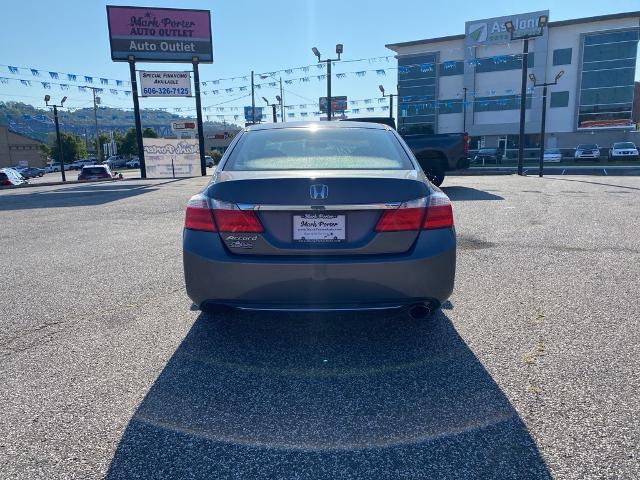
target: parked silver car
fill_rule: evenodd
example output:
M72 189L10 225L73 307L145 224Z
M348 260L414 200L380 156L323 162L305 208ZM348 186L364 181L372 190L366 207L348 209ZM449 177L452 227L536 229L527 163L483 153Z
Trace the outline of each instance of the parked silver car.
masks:
M574 156L574 160L590 160L599 161L600 157L600 152L598 144L581 144L576 147L576 150Z
M208 186L187 203L183 243L184 272L188 296L203 310L236 307L246 309L305 310L370 309L407 307L413 317L423 317L443 303L453 291L456 259L456 241L451 203L448 197L429 182L407 145L393 129L379 124L350 122L315 122L257 125L245 129L234 139Z
M631 142L615 142L609 151L609 156L610 160L638 160L639 156L639 151L635 144Z

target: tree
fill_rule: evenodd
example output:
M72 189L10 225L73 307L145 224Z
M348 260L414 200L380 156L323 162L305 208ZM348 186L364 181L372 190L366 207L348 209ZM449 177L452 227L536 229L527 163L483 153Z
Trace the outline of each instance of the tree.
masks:
M136 131L134 128L130 128L126 133L122 141L122 144L118 146L118 152L123 155L133 155L137 154L138 150L136 135Z
M142 133L143 138L158 138L158 136L156 132L151 128L144 128L143 132Z
M65 132L60 133L62 147L63 159L64 163L69 163L87 156L87 152L85 142L81 137ZM50 156L55 162L59 161L59 155L58 144L55 135L53 144L50 148Z

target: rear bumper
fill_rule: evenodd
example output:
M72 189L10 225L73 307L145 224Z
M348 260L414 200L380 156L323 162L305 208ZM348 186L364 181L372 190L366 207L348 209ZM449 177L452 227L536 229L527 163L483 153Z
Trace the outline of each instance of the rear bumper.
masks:
M183 255L186 290L192 301L199 306L209 303L241 308L288 310L323 310L393 308L424 301L443 303L452 293L454 285L456 253L455 231L451 228L422 232L411 250L405 254L316 257L282 257L235 255L229 254L218 234L185 230L183 238Z

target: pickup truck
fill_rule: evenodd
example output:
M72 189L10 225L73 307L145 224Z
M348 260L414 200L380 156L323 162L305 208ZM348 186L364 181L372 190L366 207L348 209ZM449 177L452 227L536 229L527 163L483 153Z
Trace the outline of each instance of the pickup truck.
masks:
M468 155L469 145L469 138L467 133L427 134L405 134L399 130L401 136L412 151L426 175L433 184L439 186L443 183L446 172L470 167L470 160ZM389 117L365 117L359 118L345 119L341 121L361 121L385 124L395 129L396 127L394 119Z
M426 175L433 184L439 186L443 183L446 172L460 169L469 168L470 160L468 156L469 138L466 133L428 134L422 134L404 135L400 134L412 151Z

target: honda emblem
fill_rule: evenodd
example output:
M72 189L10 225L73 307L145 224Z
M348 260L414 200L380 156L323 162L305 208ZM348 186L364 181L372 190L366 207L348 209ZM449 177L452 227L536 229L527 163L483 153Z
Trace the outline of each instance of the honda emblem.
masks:
M315 200L322 199L326 199L328 196L328 186L323 184L315 184L310 186L310 197Z

